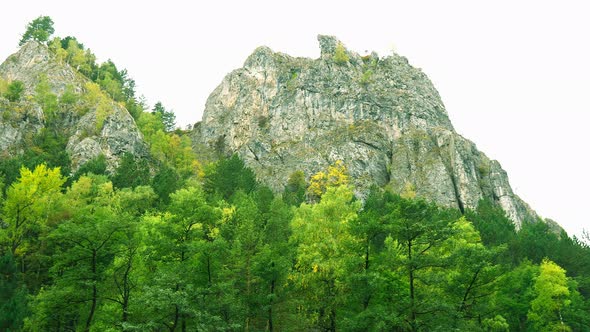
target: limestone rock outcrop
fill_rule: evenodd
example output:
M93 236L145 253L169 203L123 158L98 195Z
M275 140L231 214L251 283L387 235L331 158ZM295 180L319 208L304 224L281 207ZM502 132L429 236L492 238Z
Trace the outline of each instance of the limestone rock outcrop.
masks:
M228 74L208 98L202 120L194 129L193 138L197 144L203 144L226 154L237 153L255 172L259 178L276 191L282 190L290 174L301 169L308 177L341 159L347 167L360 197L366 194L371 185L388 186L399 192L409 184L413 186L418 195L444 205L460 209L475 208L481 199L486 198L496 202L519 227L523 220L536 218L536 214L512 191L506 173L496 161L491 160L476 148L475 144L455 132L437 90L422 71L411 66L406 58L395 54L381 58L375 53L363 56L346 49L335 37L318 36L322 55L318 59L298 58L275 52L266 47L259 47L246 60L244 66Z

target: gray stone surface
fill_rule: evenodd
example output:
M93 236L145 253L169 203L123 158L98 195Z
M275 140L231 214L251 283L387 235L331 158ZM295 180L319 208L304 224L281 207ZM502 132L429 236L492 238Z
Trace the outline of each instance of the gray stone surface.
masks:
M476 207L480 199L488 198L500 205L518 226L526 219L536 219L536 214L512 192L506 173L497 162L491 160L478 150L475 145L455 132L439 95L431 82L421 70L411 66L405 58L396 54L380 58L376 53L363 57L347 49L349 61L345 63L334 62L334 53L339 41L331 36L318 36L322 54L319 59L296 58L273 51L266 47L259 47L248 57L243 67L228 74L208 98L202 121L194 128L193 137L196 142L227 153L238 153L263 181L276 191L282 190L290 174L301 169L308 177L340 159L345 163L357 189L357 195L363 197L371 185L389 186L395 191L400 191L408 184L414 185L418 195L444 205L463 209Z

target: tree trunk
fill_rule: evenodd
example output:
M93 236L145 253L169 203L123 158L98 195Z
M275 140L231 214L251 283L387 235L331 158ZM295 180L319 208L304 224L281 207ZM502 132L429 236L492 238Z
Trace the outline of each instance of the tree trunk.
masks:
M128 314L129 302L130 298L131 286L129 283L129 276L131 272L134 252L133 250L129 255L125 272L123 278L123 295L122 312L122 318L123 323L128 321Z
M207 264L208 282L208 283L210 287L212 282L211 269L210 257L208 254L207 257Z
M84 332L89 332L90 328L96 308L97 302L97 288L96 284L97 280L96 273L97 261L96 263L97 257L97 250L93 248L92 252L91 269L92 269L93 283L92 290L93 288L92 301L92 302L88 318L87 319L85 328Z
M365 254L365 266L364 268L365 276L367 275L370 264L370 241L371 240L367 239ZM367 310L371 297L371 293L368 293L363 300L363 310Z
M177 326L179 318L179 309L178 305L175 305L175 313L173 325L169 328L171 332L174 332Z
M417 331L416 320L417 317L415 305L415 300L414 277L414 271L412 259L412 243L411 239L408 243L408 251L409 269L408 267L409 273L409 277L410 299L410 304L411 308L410 315L410 324L412 331Z
M268 327L270 332L274 331L273 330L273 314L272 309L273 311L273 301L275 286L275 281L274 278L271 282L271 287L270 291L271 295L269 302L268 317Z
M329 331L332 332L336 332L336 312L334 308L333 307L330 311L330 327Z

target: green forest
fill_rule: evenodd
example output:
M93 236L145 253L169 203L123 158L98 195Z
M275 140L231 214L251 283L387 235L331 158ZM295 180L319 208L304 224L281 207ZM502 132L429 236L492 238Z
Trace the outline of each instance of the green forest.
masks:
M47 116L44 130L30 138L24 154L0 158L0 331L590 331L590 238L580 239L557 232L542 220L527 220L518 230L498 205L483 199L476 210L448 209L418 197L409 183L401 195L384 188L373 188L364 199L357 198L346 169L340 161L314 175L294 170L281 192L273 192L235 155L227 155L220 151L194 153L188 133L175 128L174 114L158 102L151 110L135 94L135 82L110 61L97 65L95 55L74 37L50 39L52 22L42 21L31 24L23 37L47 43L52 52L90 80L83 94L72 90L60 96L53 95L45 78L40 78L33 98ZM68 139L56 128L62 113L83 111L108 99L124 104L135 120L149 147L149 159L125 154L116 169L108 169L105 155L98 156L72 172L72 161L64 149ZM22 82L0 82L0 95L9 102L4 106L17 111L22 97Z

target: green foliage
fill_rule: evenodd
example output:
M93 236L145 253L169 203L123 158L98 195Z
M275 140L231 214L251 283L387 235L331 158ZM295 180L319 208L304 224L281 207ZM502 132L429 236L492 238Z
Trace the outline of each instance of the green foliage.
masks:
M27 292L25 287L19 281L17 265L12 255L9 253L0 257L0 329L3 331L18 331L22 326L24 318L28 315L27 298Z
M160 168L160 169L154 176L151 184L153 189L159 198L160 202L167 205L170 201L170 195L177 190L180 189L180 185L181 183L180 178L176 171L172 168L165 165Z
M306 183L303 172L291 174L282 196L257 183L254 175L236 155L209 165L203 178L179 175L179 164L168 155L151 171L146 161L127 155L121 159L111 184L106 175L105 156L100 156L82 165L69 188L64 188L64 178L58 170L42 165L31 171L20 164L40 161L26 155L0 161L0 330L136 331L242 331L541 331L545 330L586 331L590 326L588 294L590 253L588 246L562 233L558 236L540 223L525 223L518 233L500 209L485 201L464 215L416 198L414 188L409 184L401 196L374 187L362 203L355 199L344 168L335 164L314 182L321 194L313 201L303 202ZM172 137L156 118L152 137ZM144 112L148 124L156 115ZM545 254L552 260L538 258ZM3 196L4 181L8 186Z
M99 65L96 62L96 56L74 37L69 36L62 39L57 37L52 40L49 45L49 49L54 53L58 61L62 61L67 63L89 79L97 86L93 87L86 86L86 94L91 94L91 97L85 96L85 101L93 100L88 107L96 107L99 114L97 118L97 130L101 129L104 118L108 115L109 109L113 107L96 96L99 91L125 106L131 115L137 120L141 115L145 107L143 103L136 98L135 93L135 81L129 77L127 70L119 70L113 62L109 60ZM78 96L72 91L66 90L61 98L63 103L68 104L73 104L78 101Z
M159 131L165 132L165 128L160 118L156 114L149 112L143 112L139 118L137 122L139 128L144 136L146 141L151 144L155 140L154 137Z
M112 179L114 186L118 188L133 188L144 185L149 185L150 181L150 173L149 166L146 159L140 158L135 158L131 153L125 153L121 159Z
M360 79L360 83L365 86L373 82L373 70L369 69L367 69L362 75Z
M151 155L165 167L172 168L181 178L185 179L191 176L202 176L201 164L196 160L195 155L192 149L192 142L188 136L181 132L167 132L174 128L174 114L166 111L161 106L160 111L148 112L143 112L138 119L137 124L144 136L145 141L150 145L150 149ZM166 117L170 122L167 124L162 121Z
M512 243L516 236L516 231L514 225L511 220L507 217L502 209L488 200L481 200L479 203L476 211L467 211L466 214L469 220L471 220L476 228L479 232L484 244L490 246L495 246Z
M239 190L249 193L255 189L256 185L256 179L254 174L250 169L246 167L243 161L235 153L232 157L225 159L221 159L210 168L205 171L205 175L204 190L210 195L225 199L228 199L232 196Z
M522 225L520 230L517 234L517 240L512 249L519 254L523 258L527 258L538 264L545 258L553 258L558 251L557 248L559 241L557 235L550 230L547 224L539 220L536 222L524 222Z
M110 277L108 268L113 262L114 255L127 240L127 231L130 226L130 217L120 210L114 195L112 184L99 177L81 177L66 194L68 215L49 236L49 241L58 248L50 272L55 278L53 285L41 291L33 306L33 315L28 323L38 329L45 330L55 329L62 324L71 324L78 330L89 330L97 316L97 312L105 299L108 289L102 286Z
M498 287L495 297L494 304L491 309L495 312L500 313L507 321L513 329L526 330L527 318L527 314L530 308L530 304L534 297L533 289L534 279L538 273L538 266L533 265L530 261L526 260L505 273L500 277L497 283Z
M343 44L339 42L336 46L335 49L334 57L333 58L334 62L340 65L346 64L350 61L350 57L349 57L345 48Z
M310 178L310 182L307 191L307 196L310 201L315 201L319 199L323 194L329 186L334 186L345 185L349 183L349 179L348 174L346 168L341 160L337 160L334 164L329 166L326 172L321 171L315 174Z
M85 84L85 92L82 98L86 103L88 107L96 107L96 112L95 129L97 133L103 128L105 120L112 114L114 106L112 105L112 101L107 97L97 84L89 82Z
M21 168L19 179L8 188L2 212L2 216L7 225L6 229L1 235L0 239L8 248L13 257L22 257L28 255L33 248L30 241L36 241L35 236L43 231L43 224L47 222L48 214L55 204L62 186L65 180L61 175L59 169L50 169L43 164L38 166L32 171L26 168ZM22 264L26 264L23 259Z
M44 164L53 168L59 167L61 171L62 175L66 176L70 174L71 164L71 160L66 148L68 140L64 133L58 130L55 125L55 117L51 117L46 121L44 129L43 127L38 134L34 136L28 148L22 156L16 157L18 162L27 167L32 169L39 165Z
M22 166L33 169L39 165L44 164L52 168L59 167L63 175L69 175L71 160L65 149L67 143L67 139L64 134L56 129L53 122L47 121L44 126L36 135L27 137L25 141L25 150L23 154L17 155L11 158L0 158L0 174L3 174L7 185L9 185L16 181Z
M287 90L292 92L296 90L298 88L299 84L298 80L299 76L299 70L296 70L292 69L291 71L291 75L289 79L286 84L286 86Z
M8 158L6 159L0 159L0 175L3 179L4 191L14 182L16 181L20 174L20 168L24 165L20 158Z
M568 287L566 275L564 270L552 261L545 259L540 266L540 273L535 281L534 288L536 297L531 303L531 308L528 314L528 317L534 328L538 331L571 331L571 329L563 320L563 311L571 304L570 295L570 291Z
M64 53L58 50L58 56L63 53L65 56L65 61L82 74L88 78L92 79L92 75L95 70L97 66L95 62L96 58L90 50L85 50L84 45L78 42L76 38L70 37L66 37L62 42L62 46L66 52ZM64 42L66 45L64 46Z
M64 91L60 97L59 101L61 104L70 105L77 103L80 97L74 90L73 86L71 85L67 85Z
M165 109L161 102L157 102L154 106L152 113L162 122L164 129L166 132L170 132L174 130L176 125L176 118L174 113Z
M39 16L27 25L26 30L21 39L19 43L19 47L23 45L30 40L34 40L40 42L48 42L49 38L55 31L53 26L54 22L49 16Z
M100 154L100 155L88 161L80 166L76 172L71 178L74 181L78 180L82 175L90 174L91 173L97 175L107 175L107 165L106 158L104 154Z
M12 102L16 102L20 100L22 96L22 94L24 90L24 86L23 82L19 81L12 81L12 82L8 84L7 91L4 95L8 100Z
M290 175L284 190L283 196L283 200L289 205L298 206L304 201L307 185L303 171L296 171Z
M5 80L0 77L0 96L6 95L5 94L8 90L8 81Z
M39 79L39 82L35 89L35 93L36 93L34 97L36 101L42 108L46 117L46 121L52 121L58 108L58 99L56 95L52 93L51 88L46 75L42 75Z
M509 331L509 325L504 317L500 315L496 315L496 316L492 318L488 318L483 320L482 325L485 329L487 331L501 332L505 332Z
M531 309L528 314L528 318L537 331L571 331L570 327L564 323L562 313L565 308L569 306L571 302L569 299L570 294L564 270L556 264L549 260L543 260L540 269L540 273L535 282L535 291L536 297L531 303Z
M155 158L163 164L173 168L184 178L191 176L199 175L200 171L200 165L196 159L192 149L191 139L185 135L180 136L175 133L166 133L161 130L159 130L150 137L146 137L150 145L150 151L153 157Z
M353 196L351 188L345 185L329 186L319 203L314 205L303 204L296 210L292 225L293 233L291 241L295 243L298 249L294 272L291 277L296 287L300 289L308 306L302 313L303 319L310 327L315 326L321 330L335 331L337 327L337 318L339 303L345 300L345 293L342 285L347 273L347 266L349 262L354 265L359 258L352 249L356 246L356 240L351 234L349 228L352 221L356 218L361 203L352 201Z
M143 292L139 301L142 305L142 312L148 313L139 320L143 326L154 326L162 328L166 326L190 326L195 330L200 325L217 321L216 326L220 324L218 315L206 313L205 308L210 308L214 300L217 280L221 268L218 264L223 244L218 241L221 211L206 204L202 190L198 187L190 187L178 191L171 195L171 203L167 214L145 218L143 226L148 235L143 256L151 259L145 265L156 270L143 286ZM194 291L202 296L192 296ZM195 321L194 317L201 318ZM191 325L190 321L197 325Z
M446 266L451 264L452 256L446 253L445 242L455 235L452 222L456 215L449 215L444 211L439 211L437 207L422 200L404 199L393 201L387 209L390 213L384 217L389 220L392 235L386 243L389 247L394 260L398 260L402 268L407 274L408 278L404 280L409 296L404 302L408 307L407 321L410 329L415 330L421 325L434 326L436 321L433 316L422 313L427 313L448 310L448 302L444 301L443 290L436 285L435 280L439 280L443 274L444 270L433 268ZM433 294L441 295L433 297Z

